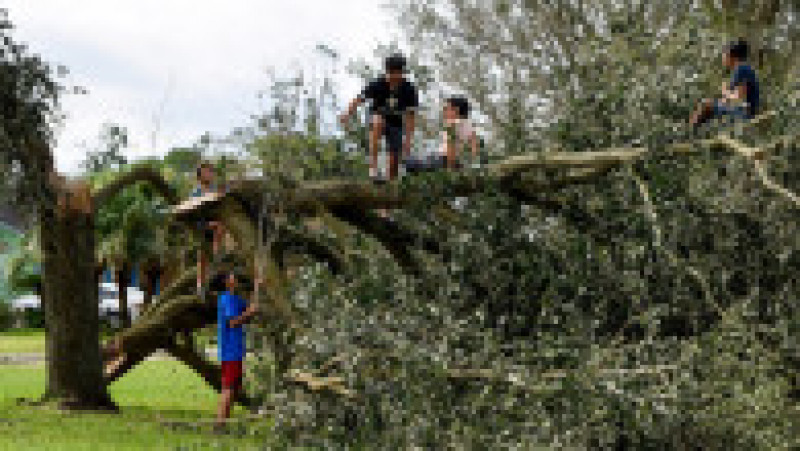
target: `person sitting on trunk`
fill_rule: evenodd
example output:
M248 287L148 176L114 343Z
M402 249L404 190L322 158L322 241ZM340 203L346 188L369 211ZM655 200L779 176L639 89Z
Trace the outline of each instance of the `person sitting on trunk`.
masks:
M200 220L197 225L202 234L201 248L199 249L197 259L197 292L199 296L203 297L205 293L204 289L208 268L208 258L209 254L214 255L218 253L224 230L220 221L212 221ZM210 163L204 162L198 166L196 175L198 183L190 195L193 197L201 197L219 191L215 183L215 175L213 166Z
M221 364L221 391L216 422L219 427L230 417L231 405L233 401L242 388L243 362L245 355L245 333L243 327L258 311L257 302L260 282L259 277L255 277L253 299L250 303L235 294L237 283L237 277L235 271L230 271L225 278L225 291L218 296L217 310L218 324L218 357Z
M381 138L385 137L390 159L389 168L389 181L398 177L401 154L406 157L410 155L415 125L415 110L418 106L418 94L415 85L405 78L406 61L402 55L393 55L385 60L385 74L368 84L359 96L350 103L346 111L339 119L344 127L361 103L371 100L369 145L370 157L370 177L375 181L378 176L377 164L378 160L378 149Z
M747 63L748 53L748 43L742 39L729 44L723 55L723 65L732 72L730 81L723 84L721 97L717 99L705 99L697 106L690 119L691 125L698 126L715 117L727 116L733 120L750 120L758 113L760 106L760 91L759 82L754 69Z
M461 167L460 154L465 150L469 151L474 162L477 158L479 144L477 135L469 120L470 108L469 101L463 97L451 97L446 100L443 110L444 129L441 134L441 142L436 152L423 158L410 158L405 161L406 170L410 173L443 169L447 168L454 169Z

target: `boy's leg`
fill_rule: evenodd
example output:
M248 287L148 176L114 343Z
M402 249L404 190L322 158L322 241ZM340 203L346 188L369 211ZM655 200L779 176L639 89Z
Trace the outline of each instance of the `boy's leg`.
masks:
M221 222L213 221L210 225L212 232L210 238L212 242L212 255L216 256L220 251L225 233L225 229Z
M237 391L241 389L243 370L243 366L241 361L225 361L221 363L221 384L222 388L217 413L217 423L221 424L230 417L232 403Z
M394 180L398 177L399 171L399 155L394 152L390 153L389 172L389 180Z
M697 106L694 111L691 117L690 122L691 125L696 126L701 125L709 120L713 117L715 109L715 101L708 99L703 99Z
M198 254L197 261L198 259L197 268L197 284L198 294L201 290L204 282L207 265L206 257L205 253L202 248L198 250Z
M221 391L220 399L217 411L217 424L223 424L225 420L230 417L231 404L233 399L234 393L234 389L230 387L223 387Z
M391 126L387 126L386 131L387 146L389 153L389 180L393 180L397 178L399 171L399 167L400 157L402 153L404 135L402 127Z
M383 137L385 128L385 122L382 116L378 114L373 114L370 119L369 152L370 150L370 177L377 177L378 150L380 145L380 139Z

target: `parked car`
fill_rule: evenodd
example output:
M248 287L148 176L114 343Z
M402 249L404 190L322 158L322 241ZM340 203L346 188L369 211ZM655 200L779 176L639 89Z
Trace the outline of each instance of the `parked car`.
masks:
M119 300L119 296L117 284L113 283L100 283L98 289L99 307L100 317L108 321L114 326L118 326L120 321ZM135 320L140 315L145 293L134 287L127 287L127 291L128 309L131 320Z
M16 326L21 327L43 327L43 315L41 301L39 295L25 295L11 300L11 307L17 317ZM118 290L116 283L100 283L98 289L98 306L100 319L108 322L113 326L118 326L120 319ZM127 287L128 308L131 320L135 320L140 315L145 293L134 287Z

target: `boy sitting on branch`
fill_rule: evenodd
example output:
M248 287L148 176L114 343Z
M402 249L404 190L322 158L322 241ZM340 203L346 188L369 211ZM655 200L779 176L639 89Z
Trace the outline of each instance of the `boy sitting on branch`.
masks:
M690 124L695 127L699 126L713 118L726 116L734 120L750 120L758 113L760 106L760 91L759 82L754 69L747 63L748 53L748 43L742 39L730 43L723 55L723 65L732 72L730 81L723 84L720 97L716 99L703 99L693 113L690 119Z

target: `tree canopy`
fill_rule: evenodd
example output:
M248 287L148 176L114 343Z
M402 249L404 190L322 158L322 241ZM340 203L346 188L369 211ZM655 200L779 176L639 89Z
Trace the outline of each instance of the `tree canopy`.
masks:
M7 199L14 199L19 206L27 205L30 200L38 200L47 192L44 188L55 166L49 147L52 130L50 126L58 118L56 114L60 89L50 66L37 55L29 53L26 46L15 41L11 35L13 27L9 20L5 9L0 9L0 84L0 168L3 174L2 195Z

